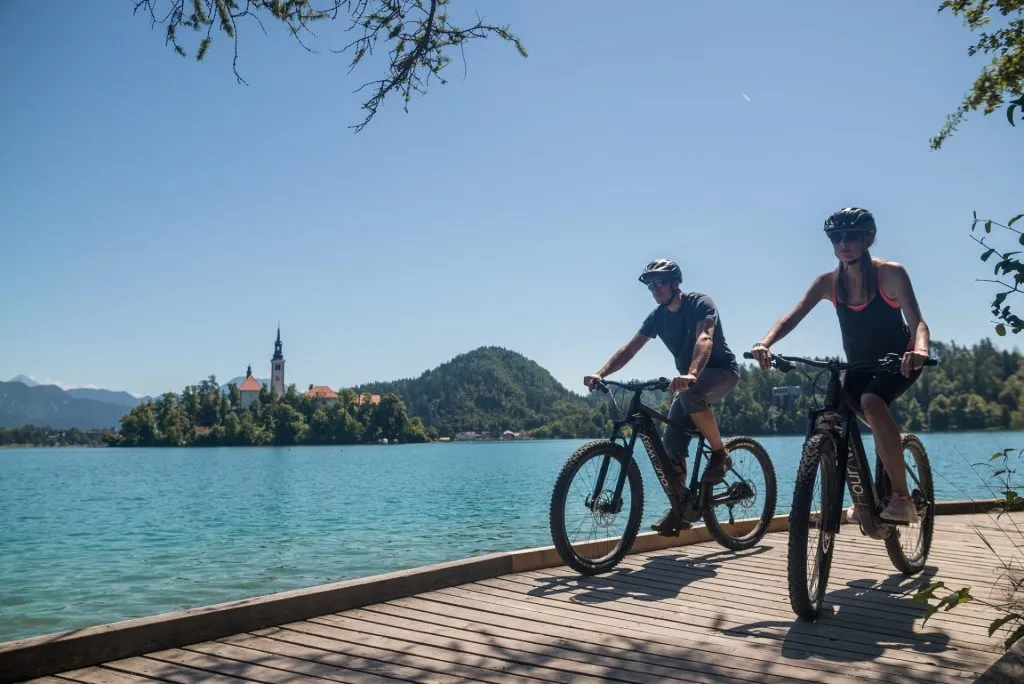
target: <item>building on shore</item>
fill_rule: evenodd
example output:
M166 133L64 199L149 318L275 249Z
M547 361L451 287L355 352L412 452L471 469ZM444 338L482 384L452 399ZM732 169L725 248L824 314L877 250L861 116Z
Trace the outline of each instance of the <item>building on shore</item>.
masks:
M325 385L312 385L312 383L304 394L305 396L316 400L322 405L328 406L334 404L338 398L338 394L329 387Z
M252 369L250 364L247 368L246 378L239 388L240 400L240 405L242 409L248 409L259 397L262 387L261 383L252 375Z

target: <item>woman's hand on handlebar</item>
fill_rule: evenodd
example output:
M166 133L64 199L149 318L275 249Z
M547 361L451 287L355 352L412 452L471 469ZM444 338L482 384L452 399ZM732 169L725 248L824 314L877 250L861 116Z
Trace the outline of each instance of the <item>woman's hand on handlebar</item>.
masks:
M900 370L903 376L909 377L912 372L919 370L930 360L928 353L915 350L911 350L904 353L902 357Z

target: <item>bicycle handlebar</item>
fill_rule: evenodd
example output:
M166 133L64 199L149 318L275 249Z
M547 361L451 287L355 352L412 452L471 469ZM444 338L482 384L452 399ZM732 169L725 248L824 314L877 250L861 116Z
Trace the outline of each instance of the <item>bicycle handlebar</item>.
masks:
M793 369L792 363L797 363L816 368L833 371L866 370L876 370L885 372L896 373L900 371L902 356L896 353L889 353L883 358L876 360L844 363L837 360L822 361L809 359L801 357L772 354L771 365L785 373ZM930 357L924 360L923 366L934 366L939 364L937 359ZM742 354L745 359L755 359L751 352L747 351Z
M609 386L619 387L634 392L648 390L655 390L668 391L671 382L666 377L662 377L657 379L645 381L640 381L629 383L622 383L606 379L602 379L595 381L593 389L605 392L609 391Z

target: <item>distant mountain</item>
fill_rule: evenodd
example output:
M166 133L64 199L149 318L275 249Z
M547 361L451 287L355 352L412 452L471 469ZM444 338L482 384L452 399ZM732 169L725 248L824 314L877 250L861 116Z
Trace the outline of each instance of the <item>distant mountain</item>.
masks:
M114 404L131 408L152 398L148 397L137 397L125 391L115 391L103 389L87 388L70 388L65 391L73 397L83 399L90 399L101 402Z
M21 382L0 382L0 427L13 428L28 425L66 429L76 427L82 429L119 428L120 418L132 407L86 398L78 398L56 386L50 385L29 386Z
M358 393L394 393L404 402L410 416L419 417L425 425L434 427L443 435L450 435L460 431L485 430L495 433L506 429L529 430L571 415L591 412L585 399L562 386L548 371L535 362L516 352L499 347L482 347L460 355L415 378L365 384L352 388Z
M25 375L19 375L11 378L10 383L20 383L28 387L50 386L59 388L76 398L93 400L131 408L152 398L148 396L138 397L124 391L118 391L96 388L61 388L56 385L44 385Z

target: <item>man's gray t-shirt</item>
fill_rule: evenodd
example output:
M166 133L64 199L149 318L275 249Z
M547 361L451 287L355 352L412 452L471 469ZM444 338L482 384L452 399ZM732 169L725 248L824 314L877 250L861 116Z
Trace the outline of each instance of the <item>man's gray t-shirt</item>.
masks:
M677 312L670 312L667 307L659 306L646 317L639 332L649 338L660 337L669 351L673 354L678 372L683 375L687 374L692 360L696 339L698 323L709 318L714 322L713 346L706 367L730 370L738 370L736 359L726 342L722 325L717 309L710 296L702 293L692 292L684 294L682 305Z

